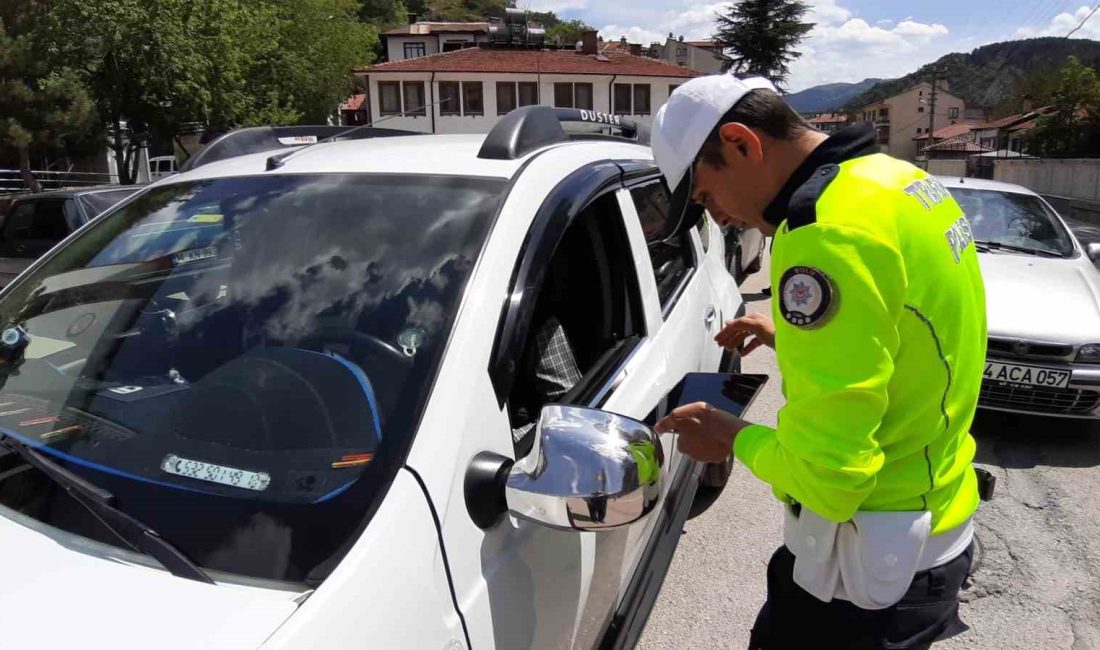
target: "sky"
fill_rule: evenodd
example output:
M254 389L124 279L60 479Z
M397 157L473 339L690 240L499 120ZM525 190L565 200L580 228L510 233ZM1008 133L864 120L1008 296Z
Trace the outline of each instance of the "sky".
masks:
M1047 35L1065 36L1093 10L1084 0L922 0L913 3L900 0L806 0L811 8L804 20L816 25L798 48L803 55L792 64L786 87L792 92L823 83L857 82L870 77L897 78L952 52L967 52L987 43ZM614 41L625 35L631 42L664 42L670 32L690 40L713 36L716 14L727 9L732 3L691 0L529 0L531 10L552 10L565 19L579 18L599 29L601 37ZM1100 11L1074 37L1100 39Z

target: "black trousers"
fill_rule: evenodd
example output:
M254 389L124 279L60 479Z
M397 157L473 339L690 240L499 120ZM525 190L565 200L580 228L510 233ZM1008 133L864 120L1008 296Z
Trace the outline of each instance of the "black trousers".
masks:
M809 594L793 581L794 555L784 546L777 551L769 562L767 580L768 597L753 627L749 650L820 648L857 649L928 649L934 642L965 632L968 628L958 617L958 594L970 570L973 554L972 544L964 553L947 564L917 573L907 593L896 605L883 610L863 610L847 601L836 599L826 603Z

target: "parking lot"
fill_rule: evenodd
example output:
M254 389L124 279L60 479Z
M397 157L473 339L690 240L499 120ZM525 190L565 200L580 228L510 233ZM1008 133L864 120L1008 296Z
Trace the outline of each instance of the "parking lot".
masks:
M977 462L998 476L996 499L981 506L976 520L982 550L975 575L963 596L962 618L973 628L967 634L935 646L939 648L1100 648L1100 499L1095 498L1100 481L1100 426L1092 423L981 413L972 430L978 442ZM738 466L726 487L706 511L688 523L640 648L744 648L756 613L765 598L765 564L781 540L781 512L769 489ZM750 420L775 425L777 409L782 405L774 352L763 347L744 361L745 372L767 373L772 379L747 416ZM771 300L759 291L768 284L766 263L763 271L749 278L741 289L750 311L768 312ZM1100 240L1100 227L1072 224L1084 243Z

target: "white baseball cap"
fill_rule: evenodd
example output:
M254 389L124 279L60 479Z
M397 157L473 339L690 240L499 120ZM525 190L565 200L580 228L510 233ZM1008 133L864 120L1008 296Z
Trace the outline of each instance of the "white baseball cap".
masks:
M697 77L679 86L656 114L651 132L651 148L656 162L673 193L673 209L685 210L690 201L693 164L703 144L724 115L752 90L763 89L778 91L770 81L762 77L739 79L730 73Z

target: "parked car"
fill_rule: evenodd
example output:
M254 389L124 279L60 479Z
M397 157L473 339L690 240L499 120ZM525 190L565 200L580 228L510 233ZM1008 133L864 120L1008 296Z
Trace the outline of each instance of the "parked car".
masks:
M749 275L760 271L767 237L757 228L739 228L729 227L724 229L724 233L726 246L727 266L737 283L741 284Z
M12 647L86 646L185 648L489 648L632 647L659 590L702 475L723 475L680 454L672 436L656 436L646 425L668 409L666 395L686 373L732 366L712 340L722 322L743 310L740 295L724 265L723 239L716 225L671 214L667 186L627 119L535 106L511 112L487 135L431 136L362 127L346 138L283 149L278 140L306 130L323 139L335 128L260 128L229 133L196 154L182 173L157 183L46 255L0 295L0 356L20 371L0 377L0 438L23 454L0 457L0 573L6 593L4 639ZM599 120L625 136L570 138L561 123ZM51 466L62 466L85 485L69 497Z
M1100 418L1100 275L1093 262L1100 258L1100 243L1083 247L1055 210L1040 196L1021 186L979 179L941 178L969 219L978 251L986 288L989 330L988 358L978 406L989 409L1063 417Z
M0 287L7 284L41 255L81 226L138 190L139 186L100 186L86 188L49 191L31 195L23 195L12 203L0 227Z
M158 156L149 159L149 173L151 181L155 181L178 173L177 164L176 160L174 156Z

